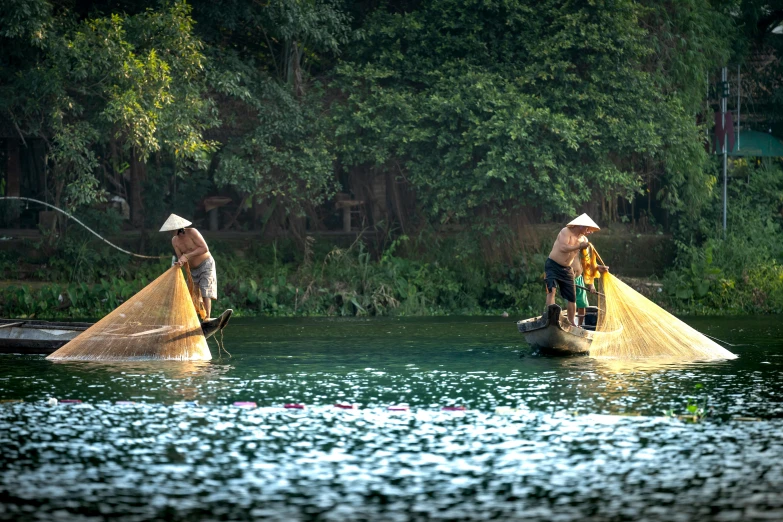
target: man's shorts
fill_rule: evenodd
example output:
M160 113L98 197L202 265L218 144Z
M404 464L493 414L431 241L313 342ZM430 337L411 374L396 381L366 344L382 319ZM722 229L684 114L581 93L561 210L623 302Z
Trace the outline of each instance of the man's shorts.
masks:
M195 284L200 288L202 297L203 298L217 299L217 285L215 264L214 260L211 256L196 267L191 267L191 275Z
M576 302L577 308L585 308L589 306L587 291L577 286L575 290L576 296ZM575 284L584 287L585 285L584 280L582 275L575 277Z
M574 274L572 268L563 266L557 263L548 257L545 263L545 275L547 292L551 291L555 286L559 287L561 297L570 303L575 302L576 300L574 281Z

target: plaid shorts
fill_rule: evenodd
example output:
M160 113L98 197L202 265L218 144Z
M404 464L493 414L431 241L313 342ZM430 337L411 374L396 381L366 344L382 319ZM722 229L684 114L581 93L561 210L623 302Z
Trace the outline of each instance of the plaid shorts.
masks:
M194 282L200 289L203 298L217 299L217 282L214 258L210 256L209 258L196 267L191 267L191 274Z

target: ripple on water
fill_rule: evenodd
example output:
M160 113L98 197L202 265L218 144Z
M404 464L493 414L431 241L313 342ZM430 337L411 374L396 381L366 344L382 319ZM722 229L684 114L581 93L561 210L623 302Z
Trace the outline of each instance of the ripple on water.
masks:
M695 425L661 417L578 416L530 412L506 415L418 410L394 415L380 409L343 411L326 408L294 413L278 408L243 409L226 406L186 407L158 404L51 407L40 404L13 404L0 409L0 443L4 449L0 485L4 498L1 514L10 519L50 520L66 512L71 516L112 516L134 521L162 517L185 520L196 518L247 519L264 516L282 520L318 517L326 520L407 518L466 519L505 518L566 519L725 520L727 512L741 513L744 521L783 516L778 492L783 488L781 421L715 422Z
M738 349L741 358L724 364L626 365L588 359L519 358L521 346L512 324L482 319L430 320L235 322L225 338L233 359L195 364L52 364L38 357L2 357L0 398L28 401L0 406L0 519L35 520L118 518L124 520L296 520L526 519L535 520L783 520L782 424L780 331L761 344ZM661 416L664 409L684 414L689 403L712 410L712 418L696 425ZM82 404L47 406L47 397L83 400ZM709 333L739 344L728 326ZM284 403L306 403L307 410L282 410ZM393 404L408 404L411 411L386 411ZM335 403L358 404L358 410L333 408ZM754 423L730 420L733 416L761 418ZM444 406L467 407L469 411L441 411ZM259 408L230 406L251 400Z

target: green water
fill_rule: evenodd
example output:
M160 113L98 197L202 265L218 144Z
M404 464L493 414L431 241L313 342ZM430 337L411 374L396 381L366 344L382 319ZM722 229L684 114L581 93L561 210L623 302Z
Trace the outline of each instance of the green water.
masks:
M0 406L0 518L12 520L79 520L113 518L128 520L428 520L432 519L631 520L783 520L783 394L783 332L779 317L688 321L702 331L736 345L737 361L652 366L608 364L588 358L546 358L531 356L511 320L466 317L438 319L232 319L224 341L231 356L205 363L51 363L37 356L0 356L0 398L8 401ZM707 420L696 424L662 415L665 410L686 414L689 401L709 410ZM82 400L81 404L46 405L48 397ZM232 406L236 401L255 401L256 409ZM283 409L285 403L305 404L305 410ZM409 411L392 412L387 406L405 404ZM335 408L336 403L357 405L352 411ZM466 407L467 411L443 411L444 406Z

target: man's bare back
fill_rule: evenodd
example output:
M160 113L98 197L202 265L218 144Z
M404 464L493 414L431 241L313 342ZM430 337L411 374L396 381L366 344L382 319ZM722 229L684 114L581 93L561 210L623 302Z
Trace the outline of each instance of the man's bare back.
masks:
M585 227L564 227L559 233L553 245L549 258L562 266L571 266L581 248L585 248L588 244L588 241L584 234Z
M195 268L199 266L206 260L211 257L211 255L205 241L202 236L196 229L190 228L185 228L183 233L179 233L172 238L172 243L178 258L178 263L188 262L191 268Z

